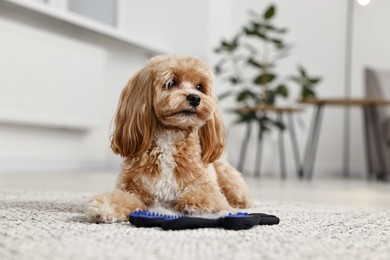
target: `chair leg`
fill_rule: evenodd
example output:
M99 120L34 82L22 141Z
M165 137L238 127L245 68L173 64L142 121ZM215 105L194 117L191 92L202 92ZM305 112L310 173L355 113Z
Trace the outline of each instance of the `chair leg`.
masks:
M242 143L240 155L238 164L237 169L238 171L242 172L243 170L243 166L246 158L246 154L249 141L251 134L252 126L250 122L248 122L247 125L246 134Z
M317 104L315 112L314 110L314 115L312 119L311 127L307 141L306 148L302 165L299 174L300 177L304 177L306 175L307 178L310 179L312 178L312 173L314 166L315 156L317 148L319 136L321 122L322 120L322 114L323 104Z
M260 125L259 127L258 138L257 143L255 165L255 176L258 177L260 176L261 168L262 155L263 145L263 133Z
M312 145L311 150L309 154L308 173L308 178L311 179L313 174L314 167L316 154L318 146L318 143L320 131L322 120L323 105L321 104L317 106L317 109L314 123L313 136Z
M301 164L299 150L298 144L296 136L295 127L292 113L288 113L289 129L290 135L293 151L295 162L297 170L298 177L303 177L301 176L300 175L300 170Z
M314 145L314 141L316 134L316 130L320 113L322 106L323 105L318 105L315 110L311 122L311 126L309 132L307 141L303 160L302 165L299 172L299 177L303 178L304 177L310 178L311 173L307 172L310 171L311 161L311 156L313 151Z
M367 106L362 106L364 118L363 119L364 125L363 130L364 128L364 135L366 154L367 174L368 179L372 179L374 175L373 171L372 160L371 144L372 140L371 139L373 134L371 129L370 128L370 121L369 123L370 118L369 114L369 110Z
M305 177L306 174L307 176L307 165L309 162L310 152L312 148L312 141L314 137L314 128L316 115L315 114L318 112L314 111L314 115L312 117L310 127L310 129L308 133L308 136L305 150L302 164L299 171L298 176L301 178Z
M351 123L350 116L350 107L345 107L344 129L343 144L343 174L346 179L350 176L350 127Z
M279 151L280 163L281 177L282 179L286 179L286 173L285 158L284 139L283 133L284 129L280 128L279 131ZM278 118L278 121L283 124L283 116L282 112L278 112L277 114Z
M377 153L380 169L380 170L377 176L378 180L386 181L387 179L387 171L385 159L384 154L384 152L382 148L382 144L380 139L383 135L381 134L380 125L379 123L377 111L375 106L369 106L369 110L370 110L373 121L373 130L375 131L374 138L375 144L377 149Z

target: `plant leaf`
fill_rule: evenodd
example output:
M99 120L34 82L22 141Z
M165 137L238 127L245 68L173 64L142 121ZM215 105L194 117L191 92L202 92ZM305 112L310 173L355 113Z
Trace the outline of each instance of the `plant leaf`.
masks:
M253 58L252 57L248 59L247 62L249 64L255 67L263 69L264 67L265 69L265 66L261 64Z
M247 96L246 92L242 92L238 94L236 100L239 102L245 100Z
M257 30L261 28L262 27L264 27L264 25L260 23L256 22L253 22L252 20L251 24L253 28Z
M262 74L256 77L253 82L255 83L253 84L264 85L272 81L276 78L276 75L272 74L268 74L268 73L266 74Z
M301 66L298 67L300 68L298 68L301 75L301 76L306 77L307 77L305 69Z
M273 64L263 64L257 61L253 58L252 57L248 59L247 62L249 64L253 66L261 69L265 69L268 68L273 67Z
M268 38L264 33L260 32L255 28L249 28L245 27L243 30L244 33L248 36L255 36L265 40L268 40Z
M277 93L286 98L288 97L288 91L287 87L283 84L282 84L278 86L276 90L276 94Z
M321 80L321 78L320 77L317 77L309 79L309 82L313 85L314 85L320 82Z
M271 39L271 41L277 45L283 45L283 41L280 39L278 39L274 38L276 39Z
M270 39L272 43L273 42L275 44L276 48L281 49L283 49L285 46L284 42L280 39L279 39L273 38L275 39Z
M255 98L256 96L256 94L251 91L247 89L242 91L237 95L236 101L237 100L239 102L245 100L249 97Z
M250 29L246 27L244 27L243 30L246 35L251 36L256 35L257 31L258 30L253 29L255 28Z
M275 13L276 9L274 5L271 5L265 12L263 16L265 20L266 19L267 20L273 17Z
M311 89L307 87L303 87L302 89L301 96L302 99L306 99L311 97L315 97L316 96L315 92Z
M269 25L264 25L265 28L271 31L278 33L286 33L288 31L287 28L277 28L272 25L267 24Z
M239 44L238 39L239 41L238 34L231 42L224 40L222 40L220 46L217 48L215 50L216 53L219 53L223 51L232 52L237 48Z

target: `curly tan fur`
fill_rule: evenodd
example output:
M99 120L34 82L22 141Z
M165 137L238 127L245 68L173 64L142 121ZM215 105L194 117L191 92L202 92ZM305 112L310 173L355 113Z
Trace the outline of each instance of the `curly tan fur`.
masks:
M117 189L112 192L98 195L91 200L87 212L89 220L93 222L112 222L126 220L128 214L138 209L144 209L156 204L162 204L187 214L211 213L229 209L233 207L244 208L250 205L248 188L238 171L221 158L225 145L225 132L221 114L213 87L213 75L209 69L197 58L170 55L155 57L140 71L132 78L122 92L115 117L115 127L112 138L111 150L125 158L118 180ZM196 105L190 102L189 97L194 95L200 99Z

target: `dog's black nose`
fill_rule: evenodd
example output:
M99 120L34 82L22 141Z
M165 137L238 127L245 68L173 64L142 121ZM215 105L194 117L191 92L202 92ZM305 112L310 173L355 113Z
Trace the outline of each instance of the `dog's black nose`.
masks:
M201 99L199 95L195 94L190 94L187 96L187 100L191 106L196 107L200 104Z

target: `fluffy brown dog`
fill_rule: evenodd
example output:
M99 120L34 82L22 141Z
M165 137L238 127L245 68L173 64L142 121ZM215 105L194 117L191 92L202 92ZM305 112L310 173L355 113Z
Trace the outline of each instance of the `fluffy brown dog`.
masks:
M90 222L114 222L127 220L128 214L139 209L145 209L156 204L162 204L183 213L193 214L210 213L237 208L247 208L250 204L248 187L239 173L224 160L220 159L224 151L225 143L224 127L216 96L213 89L213 73L197 58L166 55L155 57L140 71L132 78L122 92L116 113L114 130L111 147L114 152L124 157L122 171L118 179L117 187L113 192L96 195L89 204L87 214Z

